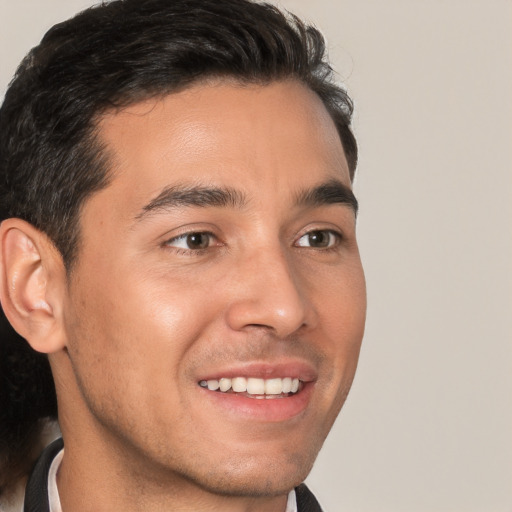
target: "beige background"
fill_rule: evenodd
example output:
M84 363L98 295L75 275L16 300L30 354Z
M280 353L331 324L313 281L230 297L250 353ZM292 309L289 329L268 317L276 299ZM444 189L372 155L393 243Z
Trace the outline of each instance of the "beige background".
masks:
M359 234L369 288L369 318L360 367L349 399L308 481L328 512L512 512L512 124L512 0L280 0L281 4L319 25L328 37L331 59L356 101L355 127L361 150L356 190L361 203ZM50 25L89 5L89 0L0 0L0 97L18 62Z

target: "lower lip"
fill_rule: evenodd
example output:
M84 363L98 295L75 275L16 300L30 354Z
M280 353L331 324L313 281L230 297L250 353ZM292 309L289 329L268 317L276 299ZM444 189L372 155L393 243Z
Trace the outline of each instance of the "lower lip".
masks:
M267 399L263 399L251 398L241 394L213 391L197 386L205 399L209 400L217 408L221 408L229 414L240 418L244 418L266 422L281 422L289 420L301 414L307 407L311 398L314 382L303 383L302 389L297 393L287 397Z

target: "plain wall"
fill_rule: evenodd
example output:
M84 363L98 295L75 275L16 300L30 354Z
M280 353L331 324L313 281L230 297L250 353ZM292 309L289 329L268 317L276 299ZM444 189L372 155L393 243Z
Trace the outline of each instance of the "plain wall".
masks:
M355 189L361 204L358 231L368 284L369 305L367 331L354 387L308 481L327 511L380 512L512 512L512 165L512 0L280 0L280 4L317 24L326 34L332 62L356 102L355 129L360 145L360 161ZM88 0L0 0L0 97L21 58L54 23L91 4Z

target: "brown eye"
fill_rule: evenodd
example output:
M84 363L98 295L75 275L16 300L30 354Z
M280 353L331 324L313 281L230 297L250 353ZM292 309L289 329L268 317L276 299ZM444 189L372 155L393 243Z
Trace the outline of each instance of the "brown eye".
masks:
M210 235L207 233L191 233L186 236L186 244L189 249L204 249L208 247L210 243Z
M186 233L170 240L165 243L166 246L172 247L184 250L198 250L207 249L211 244L214 235L210 233L206 232L192 232L190 233Z
M303 247L308 247L320 249L329 248L335 245L338 240L339 235L329 230L315 230L307 233L301 237L297 243L298 246Z

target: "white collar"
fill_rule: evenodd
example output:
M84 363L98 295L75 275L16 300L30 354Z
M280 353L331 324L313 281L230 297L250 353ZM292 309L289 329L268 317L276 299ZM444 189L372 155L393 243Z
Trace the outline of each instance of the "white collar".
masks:
M296 494L294 488L288 495L287 505L286 508L285 512L297 512L297 507Z
M50 512L62 512L61 504L58 490L56 478L59 467L64 453L64 449L62 449L55 457L52 462L49 472L48 477L48 496Z

